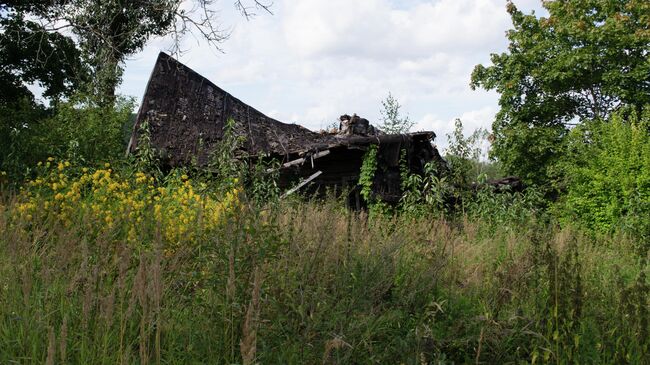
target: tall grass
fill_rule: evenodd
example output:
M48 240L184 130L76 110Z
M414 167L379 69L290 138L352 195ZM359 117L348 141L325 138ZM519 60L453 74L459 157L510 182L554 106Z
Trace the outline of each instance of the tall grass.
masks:
M648 256L638 257L638 242L621 235L595 235L533 221L505 226L468 218L453 222L422 216L372 216L350 211L333 199L312 202L286 201L264 209L248 203L243 194L238 208L228 212L216 227L198 218L184 233L188 242L171 241L152 209L135 227L137 240L124 233L133 227L128 215L116 216L110 227L84 209L68 215L72 225L61 220L56 212L42 211L28 219L18 211L22 198L4 195L0 212L0 363L90 363L94 364L231 363L351 364L364 363L442 364L447 363L648 363Z

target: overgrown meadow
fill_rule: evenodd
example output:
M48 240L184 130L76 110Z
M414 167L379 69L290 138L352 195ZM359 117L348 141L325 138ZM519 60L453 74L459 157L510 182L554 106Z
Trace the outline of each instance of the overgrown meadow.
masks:
M146 120L140 120L136 154L124 155L135 117L133 100L117 95L127 61L148 46L159 47L166 39L179 55L190 33L201 47L218 51L231 33L221 20L222 3L207 0L121 1L17 1L0 2L0 359L5 364L650 364L650 1L633 0L540 1L539 14L520 11L512 0L504 3L513 26L505 33L507 47L490 55L490 64L474 66L469 87L495 91L500 97L490 132L480 129L467 138L458 119L444 157L448 166L427 164L420 175L401 169L401 201L391 207L373 194L378 146L367 149L356 188L366 208L358 212L348 208L346 192L309 196L303 190L284 198L276 183L279 161L265 163L262 156L245 156L230 120L207 165L165 170L165 151L152 148ZM422 99L447 61L475 57L464 40L453 53L427 41L405 20L424 6L386 1L380 9L401 15L387 27L358 6L327 14L313 10L325 28L345 26L337 18L342 11L351 19L363 18L365 33L417 39L410 54L381 52L385 65L441 63L441 68L416 73L422 81L400 91L411 100ZM407 133L415 124L389 92L375 125L387 133ZM238 0L233 4L246 20L275 11L272 1ZM492 188L489 181L507 174L517 175L526 186L523 192ZM350 76L349 61L333 66L325 76L355 82L365 75ZM179 96L178 106L209 108L212 97ZM366 49L367 38L345 39L345 49ZM485 33L494 28L493 19L478 19L472 11L455 22L488 21ZM342 89L338 99L359 99L363 88ZM473 7L472 1L436 8L433 15L447 17L443 9ZM283 47L260 47L260 59L276 57ZM488 33L477 38L488 50L497 44ZM319 57L336 59L342 56L327 46ZM488 10L499 2L481 2L481 14L495 14ZM480 157L481 144L490 145L490 161ZM475 108L470 100L447 111ZM174 104L173 92L160 92ZM373 89L387 85L372 79Z
M647 243L639 236L623 230L600 232L558 222L536 207L539 193L495 194L485 190L468 203L464 214L444 212L434 198L391 209L381 206L358 212L348 209L340 197L279 199L271 179L242 175L214 178L182 169L164 175L154 169L137 169L140 165L84 167L51 158L36 165L34 177L17 189L4 188L0 208L0 363L156 364L171 363L403 364L500 363L648 363L650 339L648 332L650 289L648 282ZM247 170L222 164L221 171ZM425 178L420 183L438 186Z

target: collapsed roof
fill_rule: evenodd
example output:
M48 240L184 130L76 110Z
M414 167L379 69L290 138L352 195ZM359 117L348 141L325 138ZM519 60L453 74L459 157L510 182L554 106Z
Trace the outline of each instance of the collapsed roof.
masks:
M432 143L434 132L421 132L405 134L367 136L363 135L342 136L337 134L317 133L296 124L287 124L268 117L220 88L196 72L164 53L160 53L148 82L127 150L132 153L137 148L140 128L143 122L148 122L151 144L161 155L163 164L169 167L185 166L192 163L205 167L211 153L216 149L224 135L224 129L229 119L234 120L233 132L242 138L241 156L278 159L283 165L281 183L289 184L292 177L311 177L315 186L356 186L364 152L371 145L378 145L378 165L382 168L376 173L374 186L375 194L387 201L397 201L401 195L399 173L400 155L404 151L410 171L421 174L425 163L434 160L439 163L445 164Z

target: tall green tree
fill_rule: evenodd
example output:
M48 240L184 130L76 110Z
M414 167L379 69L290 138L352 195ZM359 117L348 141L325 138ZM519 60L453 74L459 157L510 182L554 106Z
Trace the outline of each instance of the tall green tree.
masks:
M85 70L81 61L81 54L72 38L60 33L51 31L42 23L36 21L35 19L53 16L52 1L43 0L39 1L17 1L4 1L0 6L0 104L4 105L34 101L34 96L27 86L35 84L43 89L43 97L51 99L58 99L65 96L69 96L82 82Z
M205 41L216 50L221 50L220 45L230 35L219 26L218 11L213 7L214 0L194 0L190 1L174 0L70 0L64 2L58 12L63 20L69 24L76 35L86 58L94 69L94 92L111 104L114 100L115 90L121 81L124 60L129 56L142 50L148 41L155 37L170 37L173 42L172 51L181 52L181 41L188 33ZM252 9L257 8L269 12L269 6L257 0L248 1L240 0L233 4L248 18L255 15Z
M87 78L86 91L97 96L100 103L110 105L115 99L115 91L121 80L124 62L127 57L140 51L153 37L170 37L173 42L172 51L181 51L181 42L188 33L208 42L215 49L220 50L220 43L228 38L228 33L221 29L213 0L73 0L13 0L0 4L0 19L4 38L12 42L27 39L31 41L29 50L40 55L42 45L55 42L67 51L72 50L90 69L93 78ZM234 3L246 18L255 16L255 8L270 12L270 6L258 0L239 0ZM65 67L47 66L46 70L63 69L74 62L65 58ZM37 29L45 38L29 36ZM40 60L33 55L25 62ZM25 79L22 86L34 80ZM23 72L9 72L14 76Z
M553 174L553 167L562 151L564 141L570 126L588 119L603 119L622 107L631 106L639 110L650 101L650 2L643 0L559 0L542 2L549 17L537 17L534 13L527 15L518 10L512 2L508 2L507 9L514 27L506 33L509 43L508 52L491 55L491 66L477 65L472 73L471 87L498 91L500 109L493 124L494 138L492 153L503 165L508 172L518 174L529 182L546 183Z
M51 15L52 6L56 1L47 0L33 1L12 0L0 3L0 170L9 172L12 178L24 171L26 161L31 159L36 149L37 131L41 122L51 115L51 108L57 105L60 100L70 97L86 79L87 69L81 59L81 53L73 39L63 34L51 31L38 20ZM31 91L30 85L39 86L42 98L49 100L49 108L42 104Z

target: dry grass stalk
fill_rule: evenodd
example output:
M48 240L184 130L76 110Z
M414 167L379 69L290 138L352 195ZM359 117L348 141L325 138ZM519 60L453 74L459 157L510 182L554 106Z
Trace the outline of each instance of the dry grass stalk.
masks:
M242 332L242 338L240 342L240 350L242 358L242 363L245 365L255 364L257 347L257 329L259 321L260 306L261 274L259 267L256 267L254 273L254 277L251 301L250 302L246 314Z
M118 279L117 281L118 285L118 289L120 293L124 293L126 284L127 273L130 265L131 257L131 250L129 245L123 245L123 247L121 248L117 257L118 263Z
M54 329L53 327L49 327L48 332L48 347L46 360L45 364L48 365L54 365L56 356L56 340L55 336Z
M150 298L152 306L152 314L155 321L155 345L154 343L157 364L160 364L161 358L161 318L160 313L163 290L161 260L162 262L162 253L160 237L157 237L157 242L155 251L150 269L150 274L151 280L149 280L150 287L149 290Z
M235 272L234 265L235 267L234 249L235 248L231 247L228 258L229 262L229 270L226 289L226 293L229 301L232 302L234 298L235 288Z
M428 360L427 362L426 356L422 351L420 354L420 365L428 365Z
M329 361L331 355L331 351L341 349L345 347L350 348L352 348L352 346L339 337L335 337L334 339L329 340L325 343L325 347L323 357L323 365L327 364Z
M113 287L111 291L108 295L103 298L101 306L102 308L102 314L106 323L107 328L111 327L114 319L115 303L115 287Z
M97 279L99 274L99 264L95 264L93 268L92 272L85 284L84 296L82 306L82 326L85 330L87 328L90 318L91 313L96 304L97 299L98 301L96 290Z
M478 346L475 359L475 364L479 364L483 339L484 337L484 332L485 328L484 325L481 329L479 339Z
M32 280L32 275L31 271L27 266L27 264L24 264L22 272L22 290L24 305L26 308L29 307L29 302L33 283Z
M59 348L61 364L65 364L66 362L67 341L68 327L68 318L67 314L66 314L63 319L63 320L60 332L59 344Z
M130 313L134 309L136 300L139 305L141 306L142 310L140 321L139 350L140 360L141 364L148 364L148 354L147 333L146 328L148 320L147 282L147 265L145 256L142 254L140 257L140 262L133 286L132 292L132 298L128 312Z
M74 277L71 281L67 289L67 295L72 295L76 291L78 287L84 283L87 278L87 275L89 271L88 267L89 263L88 243L86 239L82 239L80 254L82 258L81 264Z

